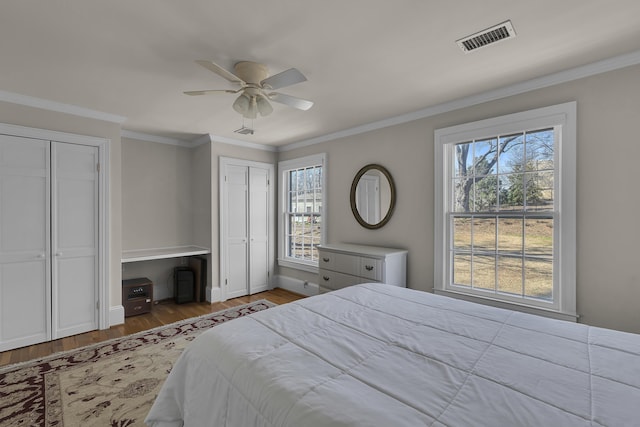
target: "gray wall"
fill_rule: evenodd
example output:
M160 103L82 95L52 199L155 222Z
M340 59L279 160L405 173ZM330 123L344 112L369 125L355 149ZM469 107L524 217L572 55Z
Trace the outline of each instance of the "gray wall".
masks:
M637 175L640 152L637 121L640 116L640 66L634 66L554 86L367 133L280 153L280 161L321 152L328 153L327 225L329 242L351 242L405 248L409 249L408 266L408 283L411 288L427 291L433 290L434 129L575 100L578 108L577 153L577 308L582 323L640 333L640 275L638 268L640 229L636 219L640 206ZM349 206L349 190L352 178L362 166L368 163L379 163L389 169L397 185L397 201L396 210L390 222L381 230L368 230L360 227L351 214ZM318 282L315 276L280 267L279 274Z
M197 181L193 176L191 149L172 145L122 138L122 181L124 185L122 193L122 246L123 250L167 247L192 244L193 206L192 182Z

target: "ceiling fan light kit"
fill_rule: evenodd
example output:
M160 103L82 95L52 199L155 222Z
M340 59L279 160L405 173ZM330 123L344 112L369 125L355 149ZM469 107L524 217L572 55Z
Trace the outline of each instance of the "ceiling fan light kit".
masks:
M192 96L205 95L217 93L241 93L232 105L233 109L247 119L257 119L258 112L262 117L267 116L273 112L273 107L269 101L280 103L306 112L314 103L311 101L271 91L305 81L306 77L297 69L292 68L272 76L268 77L268 69L264 64L248 61L241 61L234 65L235 74L227 70L211 61L198 60L197 63L233 83L242 86L237 90L214 90L188 91L183 93Z

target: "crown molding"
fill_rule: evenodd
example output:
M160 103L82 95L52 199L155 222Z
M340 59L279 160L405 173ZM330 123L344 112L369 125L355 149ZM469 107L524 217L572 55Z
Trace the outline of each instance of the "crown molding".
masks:
M275 152L279 151L278 147L264 144L249 142L226 137L216 135L212 134L208 134L211 142L217 142L226 144L239 146L247 148L256 149L266 151Z
M120 124L124 123L127 119L126 117L84 108L69 104L61 103L40 98L20 94L6 91L0 91L0 101L10 103L22 105L41 109L63 113L93 119Z
M211 142L227 144L253 149L276 152L277 151L277 147L256 143L249 142L225 137L212 134L205 134L191 141L187 141L138 132L126 130L121 130L121 136L125 138L159 143L183 147L192 148Z
M278 147L278 151L288 151L363 133L434 116L440 114L532 91L627 67L640 64L640 50L627 54L618 56L582 66L544 76L512 85L447 102L413 112L366 124Z
M137 132L121 129L121 137L138 140L158 143L177 146L183 147L190 148L195 145L191 142L177 139Z

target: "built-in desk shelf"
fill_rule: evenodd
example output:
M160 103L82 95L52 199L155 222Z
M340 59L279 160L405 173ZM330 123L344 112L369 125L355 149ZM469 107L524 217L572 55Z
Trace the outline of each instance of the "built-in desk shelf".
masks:
M123 263L143 261L184 257L198 255L210 254L212 250L198 246L177 246L174 247L128 250L123 251L121 261Z

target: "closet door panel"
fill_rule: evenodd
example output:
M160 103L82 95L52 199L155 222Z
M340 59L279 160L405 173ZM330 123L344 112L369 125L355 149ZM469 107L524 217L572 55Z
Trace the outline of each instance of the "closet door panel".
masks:
M95 279L95 269L93 265L93 256L75 257L62 257L57 260L57 281L62 284L56 294L57 298L57 315L54 319L55 323L52 327L59 337L74 334L76 330L95 330L94 320L96 311L94 283Z
M26 138L0 135L0 351L42 342L50 339L50 258L49 235L49 142Z
M247 295L248 291L248 225L247 217L248 201L248 168L241 166L228 165L226 173L227 181L227 189L226 194L227 200L226 207L227 229L223 232L227 233L226 239L227 245L226 270L227 272L226 297L231 298Z
M0 268L0 310L2 317L0 324L0 351L46 341L49 339L49 320L45 313L50 313L47 292L42 283L48 283L43 262L39 260L19 262L5 263Z
M53 274L52 292L53 298L53 329L52 334L55 339L97 329L98 313L97 301L98 265L98 151L97 147L52 142L52 175L53 185L52 204L53 226L52 230Z
M250 176L250 201L249 206L250 240L250 252L249 263L250 275L249 293L252 294L264 291L269 289L269 279L268 275L269 267L269 184L269 170L255 167L251 167L249 172Z

